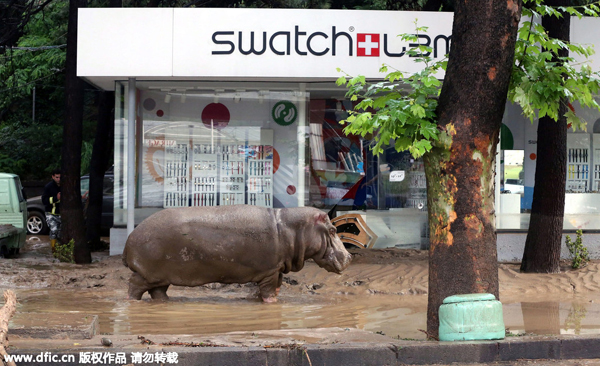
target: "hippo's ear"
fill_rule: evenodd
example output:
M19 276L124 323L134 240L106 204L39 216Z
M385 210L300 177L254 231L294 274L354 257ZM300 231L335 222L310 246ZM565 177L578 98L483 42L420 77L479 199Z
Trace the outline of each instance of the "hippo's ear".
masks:
M328 215L325 213L317 213L315 216L315 224L326 223L328 220Z

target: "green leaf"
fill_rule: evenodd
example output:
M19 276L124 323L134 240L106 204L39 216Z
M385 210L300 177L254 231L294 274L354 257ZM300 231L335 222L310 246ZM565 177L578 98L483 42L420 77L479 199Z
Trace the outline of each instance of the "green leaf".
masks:
M411 106L410 110L413 115L418 117L420 118L424 118L425 116L425 112L424 108L420 105L419 104L415 104Z
M342 76L343 77L339 77L336 81L336 85L340 86L345 85L346 85L346 77Z

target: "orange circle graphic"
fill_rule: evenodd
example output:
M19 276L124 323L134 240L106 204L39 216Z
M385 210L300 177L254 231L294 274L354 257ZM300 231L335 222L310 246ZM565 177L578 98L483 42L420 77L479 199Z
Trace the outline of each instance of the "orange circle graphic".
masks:
M280 163L280 156L276 149L274 147L273 150L273 175L278 170Z
M530 156L530 160L536 160L537 156L535 153L531 153Z

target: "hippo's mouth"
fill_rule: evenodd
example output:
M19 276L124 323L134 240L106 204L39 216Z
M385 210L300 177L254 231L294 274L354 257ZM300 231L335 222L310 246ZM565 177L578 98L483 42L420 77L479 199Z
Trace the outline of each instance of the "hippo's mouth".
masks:
M350 255L339 258L331 251L327 251L326 255L321 259L323 260L322 267L328 271L340 274L347 268L350 263L351 256Z

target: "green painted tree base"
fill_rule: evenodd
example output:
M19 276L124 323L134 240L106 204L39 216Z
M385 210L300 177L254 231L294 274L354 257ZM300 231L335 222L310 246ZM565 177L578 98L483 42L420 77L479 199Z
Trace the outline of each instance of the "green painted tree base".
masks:
M490 340L504 339L505 335L505 329L501 302L496 300L494 295L490 294L467 294L463 295L456 295L448 297L444 300L439 310L439 341L457 341Z

